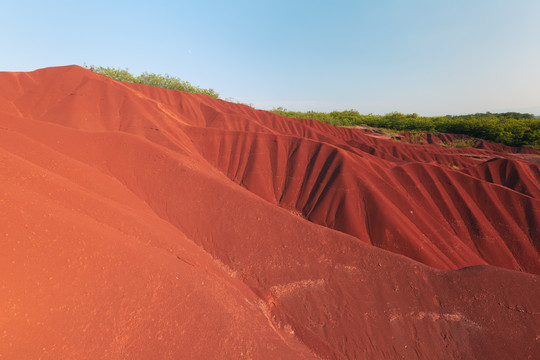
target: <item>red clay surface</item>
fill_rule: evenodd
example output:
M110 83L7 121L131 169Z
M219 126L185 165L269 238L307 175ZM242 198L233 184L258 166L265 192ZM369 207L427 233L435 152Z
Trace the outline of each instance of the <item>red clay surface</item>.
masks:
M0 73L0 358L5 359L318 359L534 359L540 357L540 170L540 152L481 142L474 148L447 148L439 145L457 138L449 134L425 135L425 145L401 143L362 129L336 128L316 121L291 119L205 96L117 82L74 65L25 73Z

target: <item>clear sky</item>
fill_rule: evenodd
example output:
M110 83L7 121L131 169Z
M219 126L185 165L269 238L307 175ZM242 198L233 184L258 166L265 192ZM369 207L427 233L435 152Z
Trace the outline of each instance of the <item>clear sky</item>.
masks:
M325 111L355 109L363 113L383 114L393 111L433 115L515 111L540 114L540 0L308 0L150 1L36 1L18 0L4 2L0 10L0 71L27 71L50 66L77 64L99 65L126 68L136 75L145 71L175 76L202 87L215 89L222 97L252 104L255 108L268 109L281 106L288 109Z

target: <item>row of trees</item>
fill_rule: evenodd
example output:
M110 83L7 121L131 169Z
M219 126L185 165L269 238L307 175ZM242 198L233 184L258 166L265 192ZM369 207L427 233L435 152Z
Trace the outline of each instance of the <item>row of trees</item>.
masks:
M187 81L184 81L178 78L165 75L150 73L145 72L138 76L133 75L126 70L112 67L94 66L85 66L85 67L93 71L110 77L116 80L163 88L167 89L178 90L194 93L209 95L214 98L219 98L219 94L214 90L201 88L193 85Z
M288 117L317 120L337 126L347 126L366 125L374 127L413 132L415 131L440 132L469 135L470 136L504 144L511 146L529 146L540 148L540 120L530 114L514 113L480 113L467 115L435 117L423 117L416 114L405 114L394 112L384 115L362 115L357 110L336 111L328 113L314 112L300 112L288 111L282 108L275 108L271 112Z

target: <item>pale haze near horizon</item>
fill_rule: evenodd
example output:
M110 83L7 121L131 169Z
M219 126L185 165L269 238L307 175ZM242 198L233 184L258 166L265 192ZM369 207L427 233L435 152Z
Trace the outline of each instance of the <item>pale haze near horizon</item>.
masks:
M79 2L57 1L42 2L21 0L4 4L0 16L1 46L0 71L29 71L44 67L74 64L100 65L127 69L136 75L144 71L175 76L199 86L216 90L221 98L247 103L261 109L283 108L300 111L325 111L355 109L362 113L382 114L394 111L424 115L438 115L513 111L540 114L540 1L527 0L505 1L463 0L451 1L263 1L151 1Z

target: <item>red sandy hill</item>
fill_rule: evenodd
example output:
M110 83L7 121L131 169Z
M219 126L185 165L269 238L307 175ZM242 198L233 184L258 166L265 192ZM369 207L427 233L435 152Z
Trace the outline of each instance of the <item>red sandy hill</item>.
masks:
M482 142L475 148L451 149L436 145L452 135L428 135L429 145L408 145L359 129L338 128L310 120L295 120L204 96L118 82L73 65L25 73L0 73L0 358L5 359L413 359L528 359L540 358L540 179L539 152Z

